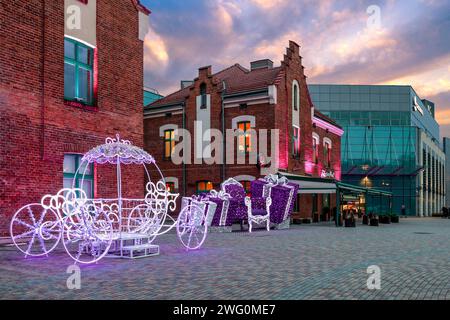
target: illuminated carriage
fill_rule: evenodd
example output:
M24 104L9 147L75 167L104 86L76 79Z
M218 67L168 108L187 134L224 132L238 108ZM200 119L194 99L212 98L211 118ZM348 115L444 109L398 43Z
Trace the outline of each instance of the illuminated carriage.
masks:
M86 170L93 163L100 165L111 164L116 166L117 198L107 198L89 199L83 190L75 187L62 189L55 195L45 195L39 203L28 204L17 211L13 217L10 226L11 238L16 247L27 256L41 256L46 255L56 248L61 239L66 252L76 262L85 264L94 263L106 256L127 257L133 258L159 254L159 246L153 244L153 240L158 236L168 232L175 227L180 240L187 249L198 249L206 239L207 227L205 211L200 202L184 205L176 221L168 213L175 211L178 194L169 192L166 187L164 178L153 157L127 140L121 140L117 134L116 139L107 138L105 144L95 147L84 155L75 176L81 175L81 185L83 185ZM143 165L148 180L145 199L132 199L122 197L122 179L121 165L133 165ZM151 181L147 165L153 165L160 177L156 183Z

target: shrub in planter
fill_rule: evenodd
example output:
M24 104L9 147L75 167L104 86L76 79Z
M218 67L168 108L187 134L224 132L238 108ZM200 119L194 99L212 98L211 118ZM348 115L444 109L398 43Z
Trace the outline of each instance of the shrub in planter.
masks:
M356 227L356 222L354 218L347 218L349 219L345 219L345 227Z
M379 223L385 224L389 224L391 223L390 216L386 215L381 215L379 218Z
M399 223L399 216L395 214L391 214L390 217L391 223Z
M379 226L379 219L376 217L372 217L374 218L370 218L370 223L369 221L370 226Z

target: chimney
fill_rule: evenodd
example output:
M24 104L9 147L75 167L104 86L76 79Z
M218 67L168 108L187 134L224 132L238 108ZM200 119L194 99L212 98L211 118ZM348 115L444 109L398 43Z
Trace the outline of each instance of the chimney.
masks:
M251 71L259 69L269 69L273 68L273 61L272 61L269 59L264 59L260 60L254 61L250 63L251 67Z
M195 82L191 80L182 80L180 86L181 89L183 89L190 86Z
M204 79L210 76L211 76L212 72L212 67L210 66L207 66L199 68L199 77L200 79Z

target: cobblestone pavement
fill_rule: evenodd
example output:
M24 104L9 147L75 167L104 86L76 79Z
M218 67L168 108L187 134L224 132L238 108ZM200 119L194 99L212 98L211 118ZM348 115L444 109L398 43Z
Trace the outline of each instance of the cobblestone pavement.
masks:
M253 233L235 232L231 234L210 233L201 251L185 252L175 234L167 234L157 239L156 243L161 244L161 255L154 257L132 260L104 259L97 265L81 267L81 290L69 290L66 286L66 269L72 262L60 247L47 258L23 258L14 247L0 247L0 299L7 299L450 299L450 220L435 218L402 218L400 224L382 225L377 228L358 224L357 228L336 228L332 225L299 225L283 231L258 231ZM367 267L371 265L378 265L381 269L381 290L368 290L366 284L368 276Z

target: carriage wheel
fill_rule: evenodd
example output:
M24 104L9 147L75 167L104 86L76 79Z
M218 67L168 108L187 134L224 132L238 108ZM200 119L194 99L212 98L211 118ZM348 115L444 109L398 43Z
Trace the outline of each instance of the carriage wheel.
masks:
M177 220L177 233L180 240L185 247L189 250L194 250L200 248L206 238L207 232L207 226L204 220L204 213L198 206L190 205L185 207L181 211Z
M74 221L69 217L64 218L65 229L63 233L63 244L65 249L68 254L76 263L87 264L96 263L106 255L112 243L113 235L113 222L107 212L101 212L93 216L90 215L89 219L79 219Z
M27 256L39 256L48 255L58 244L61 238L61 221L57 213L48 207L47 209L36 203L27 205L18 210L13 217L10 226L10 232L14 245Z

